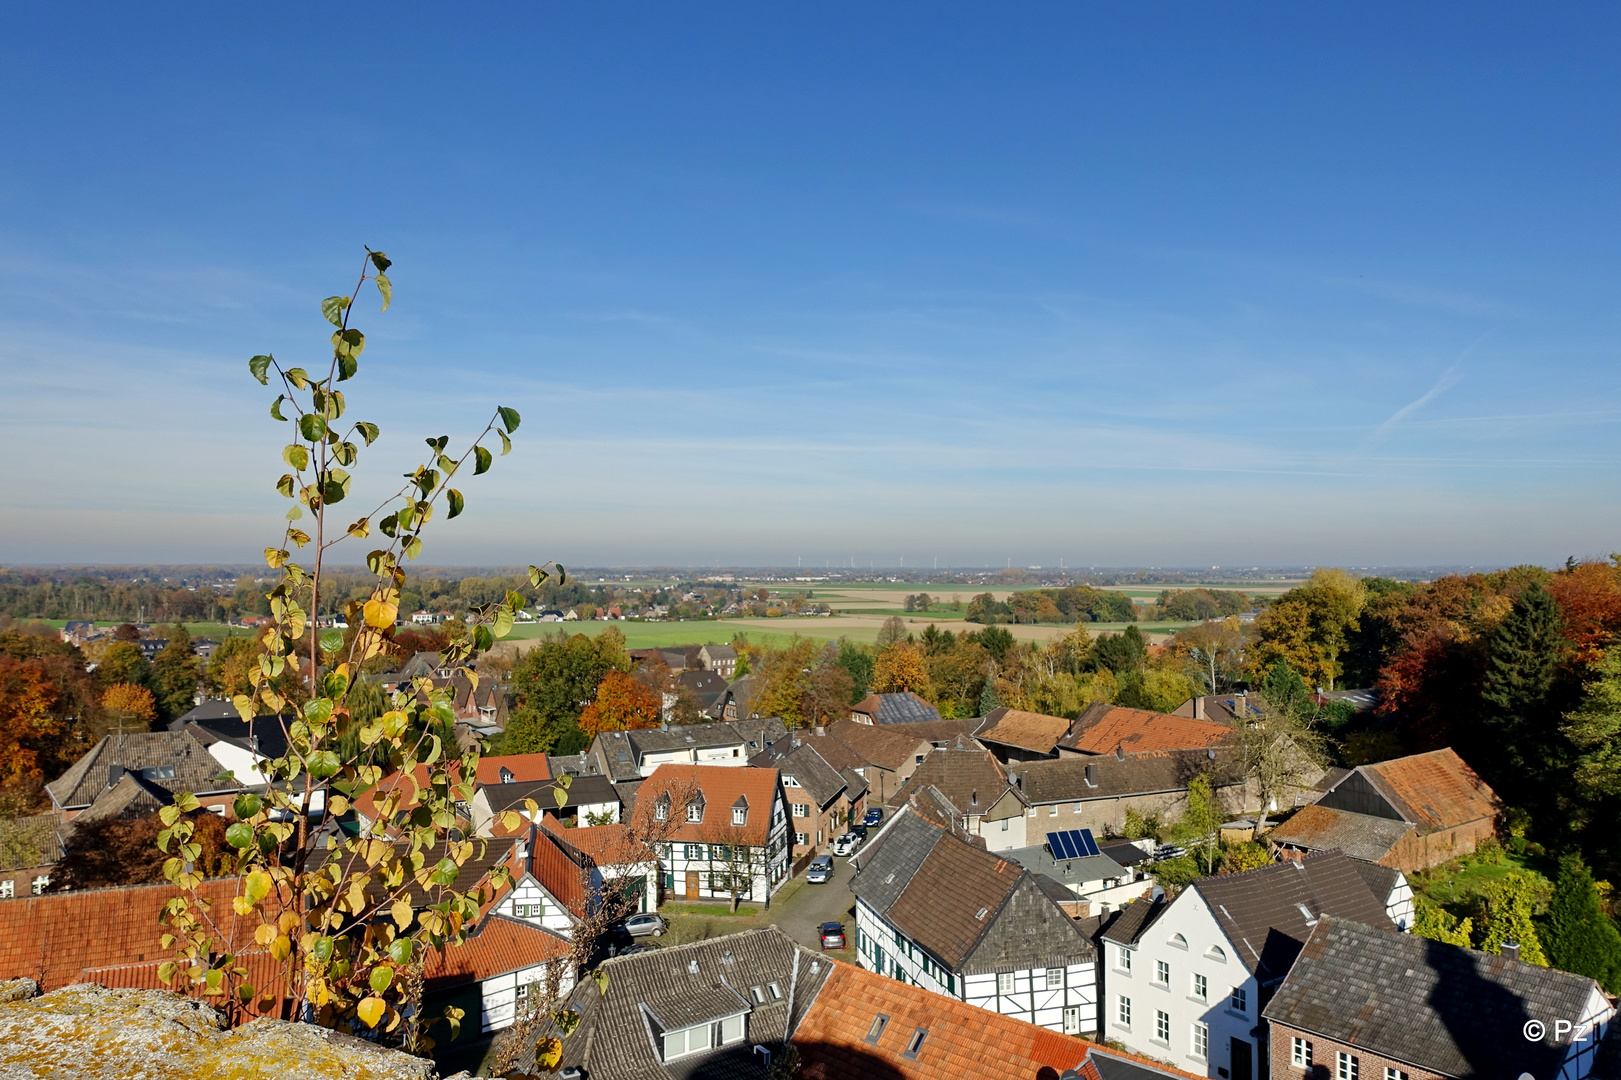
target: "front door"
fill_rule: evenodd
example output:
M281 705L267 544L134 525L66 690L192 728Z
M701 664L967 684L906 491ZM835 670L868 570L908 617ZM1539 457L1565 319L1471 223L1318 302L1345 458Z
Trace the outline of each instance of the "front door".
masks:
M1252 1054L1252 1045L1245 1040L1236 1037L1231 1039L1230 1069L1232 1080L1252 1080L1253 1075Z
M1064 1034L1080 1035L1080 1008L1076 1006L1070 1006L1063 1009L1063 1030Z
M692 870L687 870L685 877L685 890L684 895L689 898L697 898L699 894L699 872Z

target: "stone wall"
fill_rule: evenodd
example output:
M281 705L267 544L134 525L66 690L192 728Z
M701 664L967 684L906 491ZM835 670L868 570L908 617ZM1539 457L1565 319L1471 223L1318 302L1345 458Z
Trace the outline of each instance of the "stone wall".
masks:
M221 1014L207 1004L162 990L108 989L92 984L75 984L41 996L31 979L0 982L0 1080L39 1080L46 1077L72 1077L82 1080L192 1080L199 1077L229 1077L254 1080L433 1080L439 1075L432 1062L308 1024L262 1019L228 1030Z

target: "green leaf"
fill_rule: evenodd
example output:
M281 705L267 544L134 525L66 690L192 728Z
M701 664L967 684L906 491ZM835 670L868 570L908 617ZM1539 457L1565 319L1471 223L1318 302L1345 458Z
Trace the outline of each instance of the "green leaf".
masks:
M493 456L490 451L481 446L476 446L474 450L475 456L475 475L481 474L489 470L493 460Z
M288 370L286 373L287 378L299 389L305 389L309 384L309 378L307 372L303 369L299 367L295 367Z
M319 639L319 646L324 652L335 653L343 646L343 634L334 628L322 634Z
M514 619L512 611L502 606L495 615L491 631L495 638L503 638L509 634L513 626Z
M284 517L290 521L295 521L301 519L304 512L302 506L295 504L289 508Z
M448 507L448 511L447 518L453 518L457 516L462 512L464 504L463 497L459 491L455 489L447 489Z
M387 950L390 957L398 964L408 964L411 960L413 950L411 938L400 937L390 943Z
M383 273L379 272L375 276L376 285L382 298L382 311L386 312L391 303L392 295L392 288L390 280Z
M367 445L371 445L379 436L380 430L376 424L368 422L358 422L353 426L362 434Z
M378 524L379 530L385 535L391 538L396 537L398 530L398 514L390 514L381 520Z
M373 991L379 994L384 993L392 984L394 976L392 968L380 966L372 969L368 982Z
M226 840L229 845L238 849L246 848L252 844L254 839L254 831L252 825L244 821L238 821L229 826L226 830Z
M520 423L519 413L514 409L507 407L498 407L498 413L507 433L509 434L516 431Z
M326 319L333 325L341 328L343 324L343 314L349 306L349 298L342 296L333 296L321 301L321 310Z
M330 960L333 954L334 943L332 938L323 936L316 939L310 949L310 953L319 961L324 963Z
M364 335L358 330L352 328L333 333L331 340L338 356L358 357L364 350Z
M503 445L502 456L506 456L511 451L512 443L510 439L506 433L498 429L496 433L499 437Z
M307 765L310 776L316 779L326 779L336 774L341 765L338 755L332 750L323 750L310 755Z
M308 467L309 455L307 449L302 445L295 443L284 448L283 455L284 461L297 471L301 471Z
M295 477L291 474L284 474L277 482L277 490L286 497L291 498L294 494L293 488L295 483Z
M245 793L234 799L233 807L234 815L240 819L251 818L261 810L262 804L261 796L251 793Z
M288 418L281 413L280 408L283 401L287 400L285 395L279 395L277 399L270 408L270 414L276 420L285 422Z
M339 355L337 364L338 372L338 381L345 381L353 377L358 369L358 363L354 355Z
M532 587L537 588L544 582L549 579L550 575L547 571L535 566L531 565L528 568L528 576L531 583Z
M437 463L443 471L447 478L454 474L458 464L442 454L437 457Z
M494 642L494 637L487 625L481 624L474 628L474 635L475 647L481 651L486 651L492 647Z
M413 536L403 545L403 551L407 558L413 560L417 558L422 549L422 542L419 537Z
M439 862L430 875L430 880L433 884L441 886L448 886L454 883L459 871L457 864L451 859L446 857Z
M371 251L368 248L368 253L371 261L379 273L383 273L392 265L392 261L383 253L379 251Z
M250 359L249 364L250 373L263 385L268 385L267 371L273 361L273 357L266 355L256 355Z
M159 813L160 821L167 826L173 826L180 816L180 811L175 805L168 805L160 808Z
M312 443L322 441L327 431L326 421L319 416L312 413L301 417L299 423L301 433L306 440Z
M353 443L345 441L339 443L334 449L334 458L340 465L351 466L358 457L358 449Z
M560 564L554 563L558 578L559 586L567 584L566 569Z

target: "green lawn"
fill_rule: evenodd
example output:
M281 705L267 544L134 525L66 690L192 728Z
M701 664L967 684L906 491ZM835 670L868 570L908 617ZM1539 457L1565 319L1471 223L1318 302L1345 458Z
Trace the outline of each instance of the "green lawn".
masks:
M1426 873L1410 875L1412 887L1440 905L1456 911L1468 907L1473 898L1483 895L1489 885L1515 871L1522 871L1545 880L1551 892L1552 883L1543 872L1546 861L1527 856L1517 856L1505 851L1501 862L1490 863L1467 857L1451 862Z
M529 623L516 625L506 641L540 638L562 630L571 635L580 633L595 637L613 626L625 635L628 648L647 648L680 645L727 644L739 633L747 635L749 641L779 647L787 645L794 635L790 633L771 633L768 628L777 620L754 619L744 620L669 622L608 622L588 621L564 623ZM831 640L847 634L854 640L863 640L857 636L862 628L838 628L838 621L829 617L827 632L805 631L797 636Z

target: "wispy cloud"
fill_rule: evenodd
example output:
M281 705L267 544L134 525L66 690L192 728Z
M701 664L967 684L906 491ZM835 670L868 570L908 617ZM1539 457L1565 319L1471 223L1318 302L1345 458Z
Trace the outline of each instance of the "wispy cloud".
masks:
M1381 445L1388 440L1392 433L1416 413L1435 400L1463 379L1462 364L1469 354L1491 336L1492 331L1487 331L1464 349L1430 388L1424 394L1397 410L1367 436L1358 447L1357 454L1362 454Z

